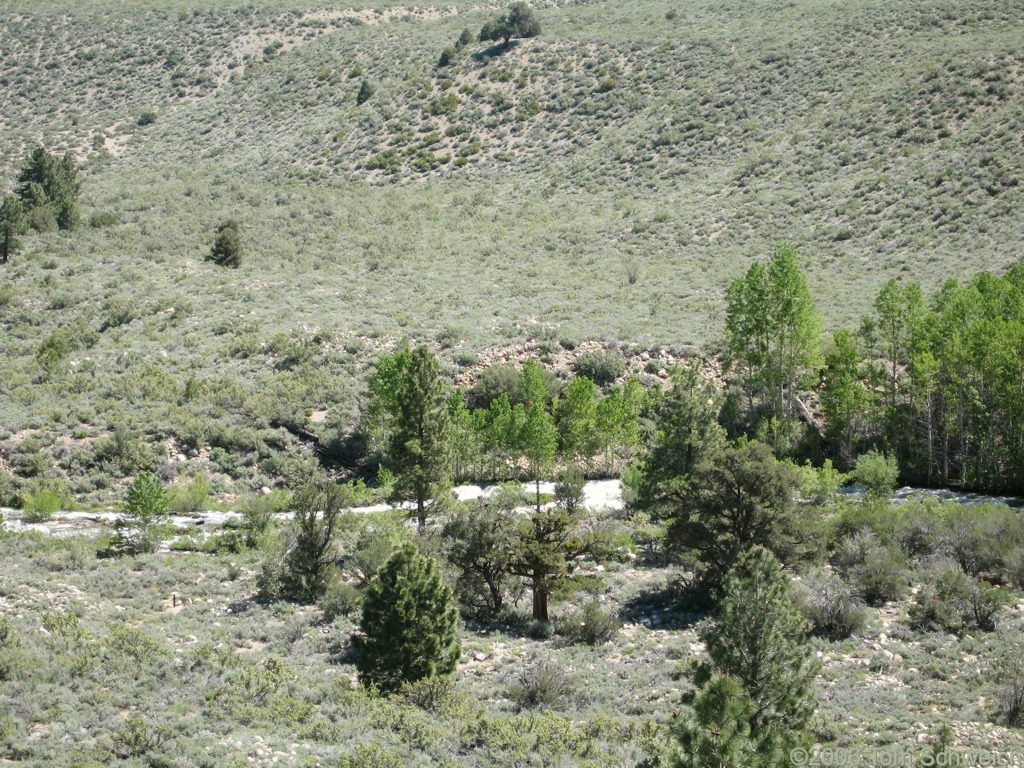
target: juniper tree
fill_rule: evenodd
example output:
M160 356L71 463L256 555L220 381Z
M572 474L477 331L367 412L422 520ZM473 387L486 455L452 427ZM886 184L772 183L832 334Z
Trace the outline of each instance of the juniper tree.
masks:
M532 11L525 2L514 2L503 15L485 24L479 34L479 42L503 40L503 45L507 47L511 38L531 38L539 35L541 31L540 25L533 15Z
M290 507L294 514L294 538L285 557L281 583L281 594L303 604L314 603L324 596L329 585L331 572L337 557L335 535L343 515L352 505L352 489L322 475L312 479L294 493Z
M208 259L221 266L236 268L240 266L243 254L243 247L241 237L240 228L237 222L233 220L226 220L218 226L215 241Z
M434 677L450 675L455 670L461 651L458 635L459 616L451 589L446 585L434 560L419 553L413 544L405 543L388 561L366 588L360 625L361 633L353 636L353 644L358 653L357 668L360 681L365 686L373 685L383 692L395 692L404 683Z

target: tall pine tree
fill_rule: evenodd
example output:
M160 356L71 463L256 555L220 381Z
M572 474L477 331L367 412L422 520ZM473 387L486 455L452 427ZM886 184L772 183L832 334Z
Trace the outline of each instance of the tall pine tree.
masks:
M395 475L394 497L399 500L416 502L415 515L421 530L425 528L429 509L450 487L450 427L448 405L438 360L430 350L421 345L414 350L397 388L395 399L397 409L390 439L389 466Z

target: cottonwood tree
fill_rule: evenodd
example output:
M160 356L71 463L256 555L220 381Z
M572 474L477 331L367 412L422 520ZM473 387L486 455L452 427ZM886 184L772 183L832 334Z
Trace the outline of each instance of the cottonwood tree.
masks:
M744 276L731 283L726 295L727 304L725 342L727 368L737 372L747 396L750 420L753 424L756 402L767 407L773 415L791 419L794 400L800 388L808 382L808 375L817 370L820 359L821 320L799 265L795 249L783 243L767 264L755 263Z
M451 589L445 583L435 561L419 553L413 544L405 543L388 561L368 585L365 594L360 624L361 634L353 635L352 642L358 653L357 668L360 681L364 686L373 685L386 694L397 691L403 683L450 675L455 669L461 654L458 632L459 615Z
M24 232L27 226L27 220L24 213L24 208L19 198L14 195L6 195L0 205L0 263L7 263L12 255L20 246L18 236Z
M125 501L121 508L122 514L116 525L119 543L124 550L131 553L145 553L154 551L159 543L161 535L169 523L169 513L170 499L160 478L149 472L142 472L137 475L128 489Z
M483 26L478 36L479 42L496 41L501 40L506 48L512 38L531 38L537 36L541 33L540 24L535 18L531 9L525 2L514 2L505 13L496 19L490 21Z
M710 711L699 712L676 732L682 753L675 763L682 766L713 765L782 768L790 765L790 750L808 745L811 739L808 726L815 709L813 683L819 667L808 646L809 624L793 599L790 580L774 556L764 547L756 546L741 556L727 575L722 590L722 598L714 614L714 621L699 633L707 648L707 659L697 666L693 679L699 690L693 704L700 703ZM723 722L728 737L717 742L696 732L702 721L717 716L743 719L738 727Z
M395 393L396 411L387 465L395 473L394 500L415 501L415 517L421 530L425 529L429 508L438 501L451 485L450 470L450 435L448 407L444 384L437 357L422 344L413 351Z
M833 336L831 347L825 354L825 380L820 392L820 399L826 422L826 433L834 445L836 456L844 466L850 466L854 458L856 446L867 432L874 399L872 394L863 382L864 373L861 369L863 357L854 334L846 329L842 329Z

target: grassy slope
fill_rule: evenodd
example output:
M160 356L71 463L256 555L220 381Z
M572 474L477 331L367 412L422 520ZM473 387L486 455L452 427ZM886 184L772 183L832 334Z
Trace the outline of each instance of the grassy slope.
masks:
M915 2L581 3L539 9L545 35L502 51L473 44L451 68L437 69L437 57L465 25L475 30L492 13L463 3L318 12L307 4L161 4L0 2L7 23L0 33L0 177L9 185L33 141L83 157L83 214L116 213L117 227L26 238L26 250L5 270L0 415L10 432L28 426L99 431L126 422L160 440L200 410L217 425L253 417L231 403L178 406L185 380L232 376L243 390L287 389L289 402L268 404L260 413L339 405L339 422L355 408L351 377L393 337L460 337L449 358L504 340L537 334L553 339L608 338L647 345L714 344L727 283L784 238L797 244L829 325L853 322L866 311L880 282L896 274L929 286L982 269L1000 270L1019 257L1023 24L1013 2ZM139 317L69 356L67 365L45 373L35 359L40 344L58 327L100 327L126 301ZM318 330L324 380L297 393L268 344L277 332L307 336ZM223 272L203 262L216 224L229 216L243 222L249 254L238 272ZM353 97L363 76L377 84L376 96L360 108ZM367 169L369 160L394 149L395 173ZM459 99L451 114L430 115L431 106L448 93ZM145 110L157 111L155 124L136 125Z

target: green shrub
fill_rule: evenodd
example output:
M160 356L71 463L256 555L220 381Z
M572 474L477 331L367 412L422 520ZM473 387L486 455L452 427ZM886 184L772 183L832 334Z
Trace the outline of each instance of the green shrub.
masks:
M324 616L325 622L332 622L339 616L346 618L360 610L362 603L362 592L353 584L336 578L329 585L326 592L318 604Z
M869 605L879 605L885 602L897 600L904 595L908 587L908 573L903 555L889 547L878 547L868 552L861 563L850 570L850 578L858 592Z
M276 514L285 510L290 502L288 492L279 490L266 494L245 496L239 507L243 519L242 526L245 545L250 548L255 548L259 546L271 525Z
M990 631L995 629L996 616L1009 600L1007 595L987 582L970 577L954 564L950 563L936 567L926 574L923 584L908 611L908 618L915 629L947 631L956 633L968 628Z
M895 456L871 450L857 458L855 466L851 476L854 481L865 486L869 494L879 497L889 496L895 488L899 475L899 469Z
M45 522L51 518L54 513L70 507L74 501L66 484L62 479L42 478L34 481L20 493L20 505L24 513L25 522L36 523Z
M557 624L557 632L571 643L597 646L609 641L616 635L621 626L621 622L615 616L605 612L598 601L591 601L586 604L581 611L573 611L564 616Z
M572 366L574 373L579 376L584 376L600 386L611 384L625 373L626 363L624 355L617 349L609 350L594 350L583 353L575 360Z
M338 768L403 768L407 764L400 754L375 743L364 745L357 745L351 754L343 755L337 764Z
M188 483L183 486L177 486L172 488L169 493L169 510L178 514L197 514L203 511L211 491L211 485L204 470L200 471L192 477Z

